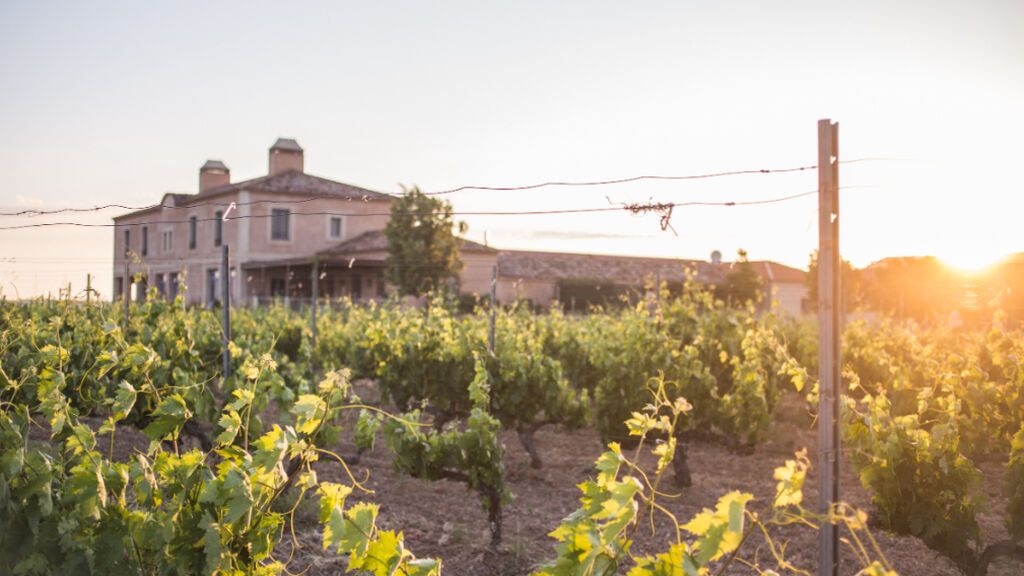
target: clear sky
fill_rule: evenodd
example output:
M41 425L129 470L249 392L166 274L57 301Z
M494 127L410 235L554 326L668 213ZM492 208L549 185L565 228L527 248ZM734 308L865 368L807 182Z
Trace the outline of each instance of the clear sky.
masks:
M623 2L279 2L0 2L0 208L9 209L157 202L165 191L195 192L198 167L209 157L226 161L236 181L265 174L267 149L278 136L294 137L305 147L307 172L386 192L398 192L402 183L433 191L468 184L501 185L815 164L817 118L839 120L841 157L889 159L842 166L842 251L858 266L891 255L934 254L965 265L1024 249L1024 191L1019 174L1024 130L1024 2L1017 0L802 2L727 1ZM802 266L817 243L815 197L765 207L679 209L672 220L677 235L659 230L657 217L624 214L469 218L469 237L500 247L706 258L713 249ZM634 184L596 188L549 188L534 192L464 192L451 197L457 211L606 207L610 201L754 200L816 189L816 173L736 177L711 181ZM0 233L0 282L6 295L47 293L69 279L79 289L90 271L107 294L111 284L112 229L45 229ZM107 222L117 211L75 218L84 222ZM0 218L0 227L29 220Z

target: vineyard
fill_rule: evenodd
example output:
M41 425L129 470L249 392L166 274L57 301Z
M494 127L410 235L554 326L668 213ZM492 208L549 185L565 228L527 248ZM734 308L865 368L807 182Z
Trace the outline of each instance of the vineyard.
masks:
M337 304L318 313L315 339L307 311L274 307L232 311L229 374L222 374L222 330L217 312L152 298L128 308L64 299L0 305L0 574L330 574L630 574L813 573L818 525L834 522L843 529L843 573L1011 574L1024 556L1024 334L994 324L983 331L957 331L892 323L847 325L843 338L843 463L849 503L816 514L813 419L817 404L817 336L811 324L724 303L694 283L675 294L659 285L658 299L576 315L512 305L493 311L482 305L469 313L439 295L423 306Z

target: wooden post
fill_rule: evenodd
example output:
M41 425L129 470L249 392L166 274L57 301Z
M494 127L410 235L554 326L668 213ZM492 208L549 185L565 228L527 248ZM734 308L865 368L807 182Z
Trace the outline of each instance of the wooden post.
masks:
M271 297L270 290L267 286L265 277L266 265L260 267L260 275L259 286L258 291L262 294L269 296L266 299L268 306L271 301ZM263 305L261 301L262 295L257 298L257 305Z
M92 293L91 283L92 275L87 273L86 292L86 302L88 306L91 302L91 291Z
M291 274L290 265L285 265L285 283L284 300L284 304L286 307L290 307L290 286Z
M497 265L492 266L492 277L490 289L490 319L489 342L489 348L491 353L494 354L495 344L496 303L497 269Z
M228 378L231 372L231 356L229 348L229 343L231 339L230 316L230 287L229 264L229 245L226 243L222 243L222 262L221 267L222 287L222 337L223 355L222 378L224 381Z
M317 263L315 260L311 266L311 328L312 336L311 343L315 349L317 337L317 310L318 288L318 278L319 280Z
M838 124L826 119L818 121L819 222L818 283L819 357L819 453L820 485L819 513L827 514L840 497L839 473L840 469L840 332L842 307L840 285L841 263L839 244L838 161ZM819 576L837 576L839 564L839 530L836 524L823 522L820 529Z

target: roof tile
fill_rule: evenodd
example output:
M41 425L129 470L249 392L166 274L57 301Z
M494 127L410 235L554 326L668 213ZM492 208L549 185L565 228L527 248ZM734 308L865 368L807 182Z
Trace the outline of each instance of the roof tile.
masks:
M193 197L197 199L230 192L244 190L283 194L300 194L346 198L357 200L369 200L392 199L391 195L381 193L315 176L294 170L289 170L278 174L262 177L225 185L207 190Z
M723 275L722 270L704 261L664 258L563 253L532 251L502 251L498 257L499 272L504 277L545 280L585 280L624 284L637 284L658 274L663 281L683 281L688 270L695 271L700 282L718 282Z
M317 253L318 256L336 256L353 254L365 252L388 251L387 237L382 230L371 230L344 241L337 245ZM497 250L466 239L459 238L459 249L463 252L474 252L493 253Z

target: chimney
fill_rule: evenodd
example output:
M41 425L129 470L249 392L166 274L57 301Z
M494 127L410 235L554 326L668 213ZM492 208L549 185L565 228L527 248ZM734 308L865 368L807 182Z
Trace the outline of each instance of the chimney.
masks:
M269 150L269 175L273 176L280 173L291 170L303 172L304 167L303 150L294 139L279 138Z
M714 250L711 254L711 263L715 265L720 265L722 262L722 255L720 251Z
M202 193L208 190L229 184L230 182L230 171L226 165L220 160L209 160L200 168L199 179L199 192Z

